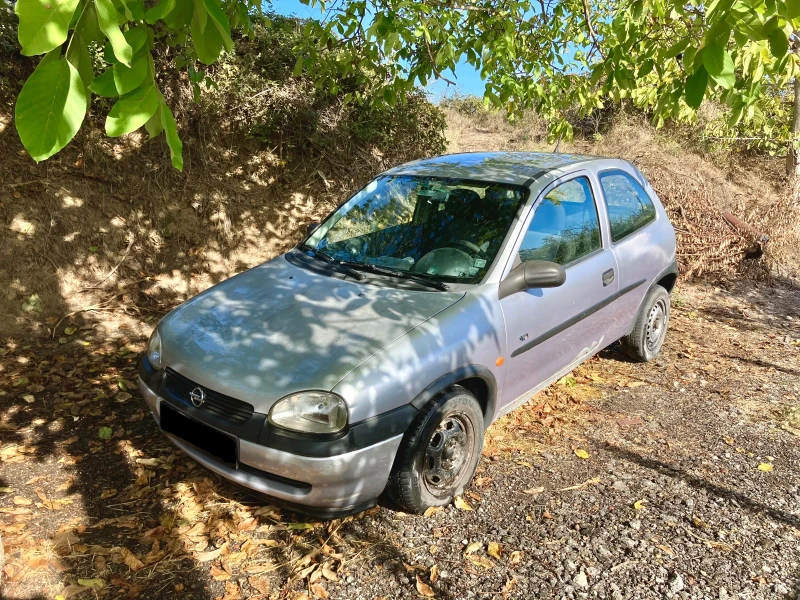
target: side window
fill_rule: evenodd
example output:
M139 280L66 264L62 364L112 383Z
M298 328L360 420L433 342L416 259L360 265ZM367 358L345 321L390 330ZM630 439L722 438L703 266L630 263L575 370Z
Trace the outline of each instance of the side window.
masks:
M655 208L650 198L635 179L626 173L619 171L613 171L600 174L600 182L607 207L609 216L612 241L616 242L639 229L654 220L656 216Z
M550 191L538 206L521 245L519 253L520 261L539 260L552 261L562 265L568 264L601 248L600 230L597 212L589 181L584 177L579 177L562 184Z

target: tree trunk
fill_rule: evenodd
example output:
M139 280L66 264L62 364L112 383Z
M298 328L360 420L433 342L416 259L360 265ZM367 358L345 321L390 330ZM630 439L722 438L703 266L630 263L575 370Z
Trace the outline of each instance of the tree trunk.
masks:
M797 141L800 137L800 77L795 77L794 86L793 120L791 130L792 142L787 155L787 172L793 203L796 207L800 207L800 153L796 147ZM795 32L795 37L793 50L796 55L800 56L800 40L798 40L798 32Z

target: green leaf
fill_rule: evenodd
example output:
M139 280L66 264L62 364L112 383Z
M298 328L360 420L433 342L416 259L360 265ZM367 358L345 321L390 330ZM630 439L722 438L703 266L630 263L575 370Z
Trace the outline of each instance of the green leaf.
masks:
M100 426L98 433L98 438L106 440L111 438L113 434L113 430L109 427L105 426Z
M14 10L19 18L18 37L22 50L22 54L28 56L43 54L62 44L66 41L70 23L79 0L17 0Z
M194 7L192 0L175 0L175 9L163 18L164 22L172 29L180 29L181 27L190 23L193 17Z
M107 136L116 137L134 131L146 123L159 107L158 91L151 81L120 98L112 108L107 117L105 125Z
M708 73L713 76L722 73L723 67L725 50L722 46L715 44L708 44L703 49L703 63Z
M708 80L708 74L705 67L701 66L698 70L687 78L685 88L685 99L687 104L694 109L698 108L703 100Z
M200 33L204 32L207 24L208 15L204 5L203 0L194 0L194 18L196 18L198 23Z
M637 74L637 78L642 78L649 74L653 69L654 65L654 61L652 59L648 59L643 61L641 65Z
M87 45L82 36L74 31L73 37L68 47L66 58L78 71L87 93L87 104L90 100L89 90L94 79L94 75L92 59L89 53Z
M164 129L162 122L162 106L160 103L157 110L145 124L145 127L151 139L157 137Z
M223 47L223 41L217 27L207 27L203 29L199 15L201 13L207 17L204 9L196 9L191 24L191 31L192 39L197 57L199 61L207 65L212 64L216 61Z
M112 67L113 79L117 95L124 95L140 86L147 75L148 71L148 56L145 52L136 56L129 68L121 63L114 64Z
M130 67L131 62L133 55L133 50L120 30L117 17L117 13L111 0L94 0L99 22L100 28L107 37L112 46L114 55L118 61Z
M146 11L145 21L150 24L156 23L159 19L163 19L172 12L176 4L175 0L163 0L155 6Z
M115 97L119 96L114 79L113 66L101 75L95 78L92 84L91 88L94 93L102 97Z
M176 123L173 114L168 106L162 101L161 105L162 123L170 150L172 163L175 168L181 171L183 167L182 150L182 143L178 135Z
M124 33L124 37L130 46L134 55L143 47L147 40L149 28L142 26L130 29Z
M768 39L769 41L770 50L774 57L780 59L784 57L789 50L788 41L783 29L777 28L771 32Z
M789 19L794 19L800 16L800 0L785 0L786 17Z
M203 3L208 15L213 21L218 31L223 42L223 44L227 51L231 51L233 47L233 43L230 37L230 27L227 18L217 0L203 0Z
M734 65L731 57L727 50L716 44L712 44L704 47L702 53L702 62L706 70L711 77L717 84L726 89L732 88L735 83Z
M67 59L59 59L36 69L26 81L17 99L15 110L16 126L23 144L33 159L38 162L51 156L64 147L74 136L80 127L85 115L87 104L85 88L77 70Z

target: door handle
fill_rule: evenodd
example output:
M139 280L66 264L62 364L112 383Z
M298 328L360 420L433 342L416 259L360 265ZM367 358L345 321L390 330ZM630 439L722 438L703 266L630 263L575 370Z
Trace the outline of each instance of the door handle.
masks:
M615 273L613 268L609 269L602 274L602 278L603 286L606 287L614 282L615 277Z

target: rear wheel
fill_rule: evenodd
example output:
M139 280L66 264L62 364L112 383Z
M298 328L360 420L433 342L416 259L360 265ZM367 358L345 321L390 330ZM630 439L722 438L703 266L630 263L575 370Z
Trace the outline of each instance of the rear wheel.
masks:
M402 442L389 481L389 496L405 511L419 513L432 506L443 506L449 504L455 496L462 494L475 472L483 444L483 416L478 400L463 387L453 386L441 394L424 408L413 421Z
M669 322L670 310L670 301L669 294L663 287L656 285L649 292L641 308L631 333L621 340L626 354L636 361L645 362L652 360L658 355L665 339Z

